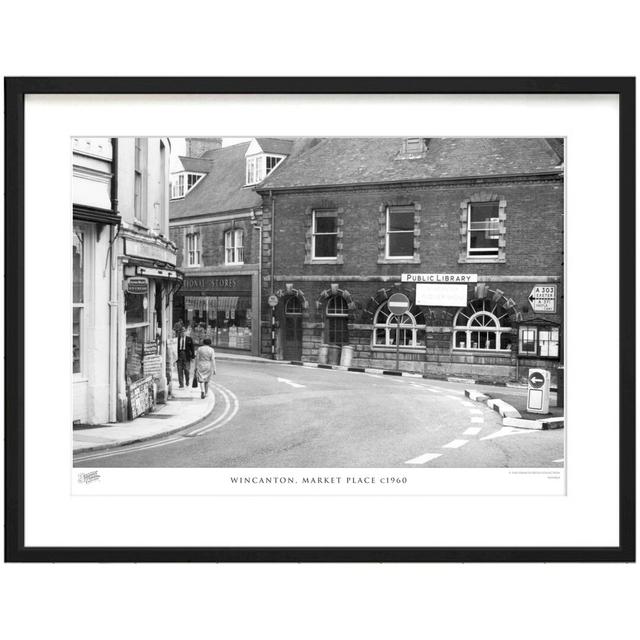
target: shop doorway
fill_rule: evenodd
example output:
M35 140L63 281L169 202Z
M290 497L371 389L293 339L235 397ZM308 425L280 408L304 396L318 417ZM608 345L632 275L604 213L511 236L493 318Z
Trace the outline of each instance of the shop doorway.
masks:
M284 306L283 345L283 359L297 361L301 360L302 352L302 305L300 300L297 296L293 295L286 298Z

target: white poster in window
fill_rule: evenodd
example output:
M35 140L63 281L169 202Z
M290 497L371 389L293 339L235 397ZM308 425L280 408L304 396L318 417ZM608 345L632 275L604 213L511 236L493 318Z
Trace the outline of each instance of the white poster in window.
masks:
M416 284L416 304L422 306L434 306L463 307L467 305L467 285L428 284Z

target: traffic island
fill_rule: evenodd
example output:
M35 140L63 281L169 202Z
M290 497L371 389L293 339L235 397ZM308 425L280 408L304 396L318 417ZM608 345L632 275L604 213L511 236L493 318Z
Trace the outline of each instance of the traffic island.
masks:
M526 397L518 397L510 398L509 404L505 401L471 389L465 389L465 396L474 402L481 402L501 415L503 426L507 426L526 429L545 430L564 428L565 421L561 408L550 407L549 414L543 415L526 412Z

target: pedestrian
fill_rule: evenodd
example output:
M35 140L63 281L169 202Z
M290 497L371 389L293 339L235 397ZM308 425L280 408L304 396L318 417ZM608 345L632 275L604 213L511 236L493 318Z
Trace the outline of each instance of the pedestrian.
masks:
M216 373L215 356L214 350L211 346L211 339L205 338L201 347L197 349L195 360L196 363L194 375L197 375L201 390L201 398L205 398L208 393L208 386L212 376Z
M194 356L193 342L191 337L187 336L182 325L179 325L176 330L177 336L177 359L176 363L177 367L179 387L183 389L183 380L188 387L189 383L190 363Z

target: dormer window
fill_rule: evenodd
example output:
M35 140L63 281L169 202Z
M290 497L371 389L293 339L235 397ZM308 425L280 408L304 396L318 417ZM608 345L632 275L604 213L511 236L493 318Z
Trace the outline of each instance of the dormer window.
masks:
M171 199L183 198L187 193L193 189L196 185L206 174L202 173L186 172L182 172L174 175L174 179L171 183Z
M402 153L406 155L417 155L425 153L427 149L426 144L426 138L405 138L403 142L403 146Z
M246 158L246 185L250 185L257 184L263 180L275 169L285 156L281 155L274 155L260 154L258 155L250 156Z

